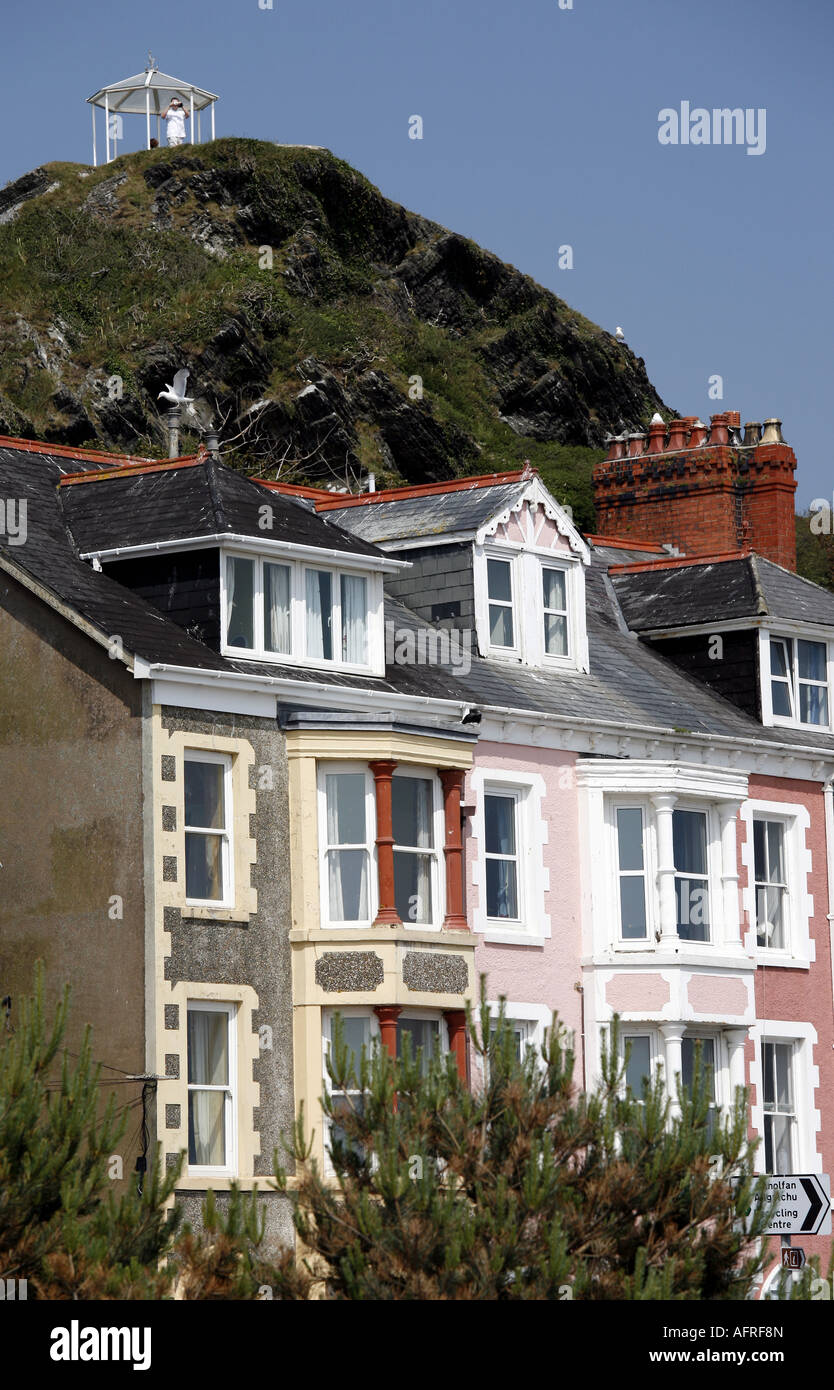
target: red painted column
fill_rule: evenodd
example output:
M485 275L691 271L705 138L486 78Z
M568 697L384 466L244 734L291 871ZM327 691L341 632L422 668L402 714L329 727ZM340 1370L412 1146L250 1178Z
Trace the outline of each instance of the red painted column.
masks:
M454 1054L459 1077L466 1084L468 1080L467 1057L467 1039L466 1016L465 1010L444 1010L444 1017L447 1025L449 1042L449 1050Z
M369 765L375 780L375 791L377 832L376 836L378 875L378 911L373 925L388 926L402 926L395 905L392 806L392 774L397 765L394 760L372 761Z
M397 1059L397 1020L402 1010L400 1006L381 1006L375 1006L374 1010L379 1020L382 1045L393 1061Z
M443 769L439 774L443 790L445 819L444 850L446 873L446 913L442 926L448 930L468 930L469 926L463 911L463 854L461 834L461 798L464 774L460 769Z

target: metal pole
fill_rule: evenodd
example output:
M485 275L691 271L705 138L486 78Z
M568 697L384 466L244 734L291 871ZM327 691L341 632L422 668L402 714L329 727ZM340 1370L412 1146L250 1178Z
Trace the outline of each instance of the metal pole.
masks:
M146 87L146 128L147 148L150 149L151 129L150 104L150 91Z
M190 142L193 146L194 140L194 94L193 89L190 89L190 124L191 128L190 133Z
M169 451L169 458L173 459L179 457L179 437L181 414L179 406L172 406L168 413Z
M211 140L215 141L215 104L213 100L211 103Z
M201 143L201 129L200 114L200 110L198 107L196 116L197 122L197 143Z
M106 154L106 163L110 163L110 137L109 114L109 95L105 91L105 103L104 107L105 113Z
M93 155L93 166L97 168L96 126L95 113L95 103L91 103L92 123Z

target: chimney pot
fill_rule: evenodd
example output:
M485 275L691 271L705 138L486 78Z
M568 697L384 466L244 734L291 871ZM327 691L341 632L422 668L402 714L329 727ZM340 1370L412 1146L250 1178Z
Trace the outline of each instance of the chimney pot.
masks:
M706 440L708 432L708 427L701 421L699 417L696 417L693 422L690 434L689 444L691 448L701 447Z
M762 427L760 422L746 422L744 426L744 435L743 442L745 446L756 445L761 441Z
M655 414L649 426L648 435L648 453L663 453L666 430L666 426L659 414Z
M729 441L729 434L726 413L720 413L710 417L710 432L709 441L711 445L726 445Z
M741 424L740 417L740 412L736 411L727 411L725 414L728 426L731 428L740 429Z
M775 417L772 417L764 422L764 428L760 442L763 444L768 444L785 443L781 430L781 420Z
M645 452L646 444L646 436L640 432L635 432L628 436L629 446L629 457L636 457Z
M682 419L673 419L669 424L669 437L667 447L667 452L673 452L685 448L687 429L687 423Z

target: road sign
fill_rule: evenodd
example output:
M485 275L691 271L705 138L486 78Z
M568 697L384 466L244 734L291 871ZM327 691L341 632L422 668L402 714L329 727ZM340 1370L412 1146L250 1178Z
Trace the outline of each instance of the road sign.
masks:
M820 1174L802 1175L767 1176L762 1196L758 1199L754 1194L751 1210L755 1207L774 1212L769 1227L769 1234L787 1236L800 1234L813 1235L830 1235L832 1230L830 1190L830 1176Z
M802 1247L784 1247L781 1252L782 1257L781 1262L783 1268L793 1270L800 1270L805 1267L806 1261L805 1251Z

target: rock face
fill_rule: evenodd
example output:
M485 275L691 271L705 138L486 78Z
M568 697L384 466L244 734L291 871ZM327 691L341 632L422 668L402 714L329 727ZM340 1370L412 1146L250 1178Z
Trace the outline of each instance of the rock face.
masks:
M190 368L192 389L211 406L230 461L260 472L356 487L370 470L380 482L425 481L516 466L527 456L584 513L590 505L587 475L607 432L642 427L662 405L639 358L522 273L470 241L389 201L355 170L326 151L234 139L186 150L160 150L124 156L102 171L50 164L0 191L0 244L0 398L0 422L54 440L165 454L165 428L155 397L179 366Z

